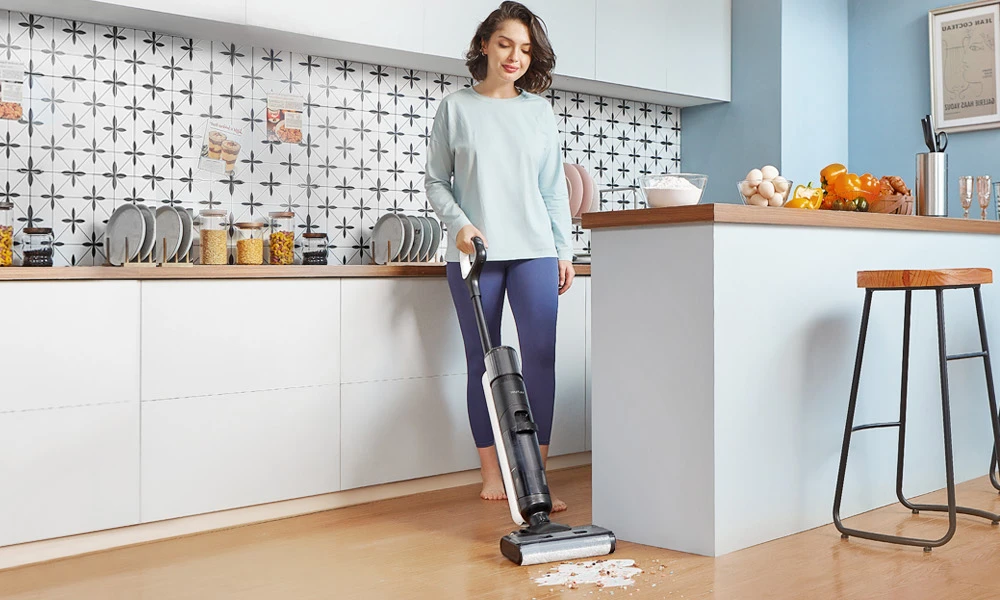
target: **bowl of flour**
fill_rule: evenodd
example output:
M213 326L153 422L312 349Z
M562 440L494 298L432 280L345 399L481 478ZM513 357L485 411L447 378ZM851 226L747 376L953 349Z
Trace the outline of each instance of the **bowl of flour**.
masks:
M640 189L648 207L668 207L694 205L700 202L704 189L707 183L708 176L703 174L683 173L643 176L640 181Z

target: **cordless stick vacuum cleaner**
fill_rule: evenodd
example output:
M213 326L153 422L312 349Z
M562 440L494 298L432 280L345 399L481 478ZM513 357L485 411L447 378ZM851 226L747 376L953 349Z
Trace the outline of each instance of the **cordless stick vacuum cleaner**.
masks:
M481 237L473 238L476 254L473 262L466 253L460 253L462 276L471 293L483 349L486 369L482 380L511 516L520 529L503 537L499 544L503 555L518 565L530 565L611 554L615 551L616 537L610 530L594 526L571 527L549 521L552 504L536 432L516 351L509 346L492 346L480 296L479 277L486 260L486 251Z

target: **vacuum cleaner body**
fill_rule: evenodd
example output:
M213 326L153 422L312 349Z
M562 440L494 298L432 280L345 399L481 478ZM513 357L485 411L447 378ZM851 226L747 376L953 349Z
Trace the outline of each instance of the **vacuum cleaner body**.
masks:
M475 238L476 258L474 264L462 253L462 272L471 293L478 320L486 367L482 382L485 394L511 517L520 529L502 538L500 548L503 555L516 564L527 565L610 554L615 551L616 538L610 530L594 526L571 527L549 521L552 504L537 436L537 427L533 419L516 350L507 346L492 347L479 295L478 276L485 261L485 249L480 238Z

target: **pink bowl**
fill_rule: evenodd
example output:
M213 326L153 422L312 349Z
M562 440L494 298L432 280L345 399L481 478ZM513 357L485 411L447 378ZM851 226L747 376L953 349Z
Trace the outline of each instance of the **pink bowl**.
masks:
M583 185L583 193L581 207L571 216L578 217L584 213L589 212L593 202L595 190L594 185L594 181L586 170L582 165L575 164L576 169L580 172Z
M576 215L582 205L584 186L583 180L578 170L572 165L568 163L564 163L564 172L567 180L569 199L570 211L571 215Z

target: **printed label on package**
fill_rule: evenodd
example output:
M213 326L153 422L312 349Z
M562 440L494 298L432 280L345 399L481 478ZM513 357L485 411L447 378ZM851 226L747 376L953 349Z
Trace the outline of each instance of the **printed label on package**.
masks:
M266 115L268 140L272 142L289 143L301 143L303 138L302 133L303 122L302 115L304 108L304 100L303 96L280 94L272 94L268 96Z
M220 175L228 175L235 172L239 156L244 145L244 128L230 125L220 120L209 120L206 125L198 167L201 170Z
M25 68L22 62L0 61L0 119L13 120L19 120L23 113L22 105Z

